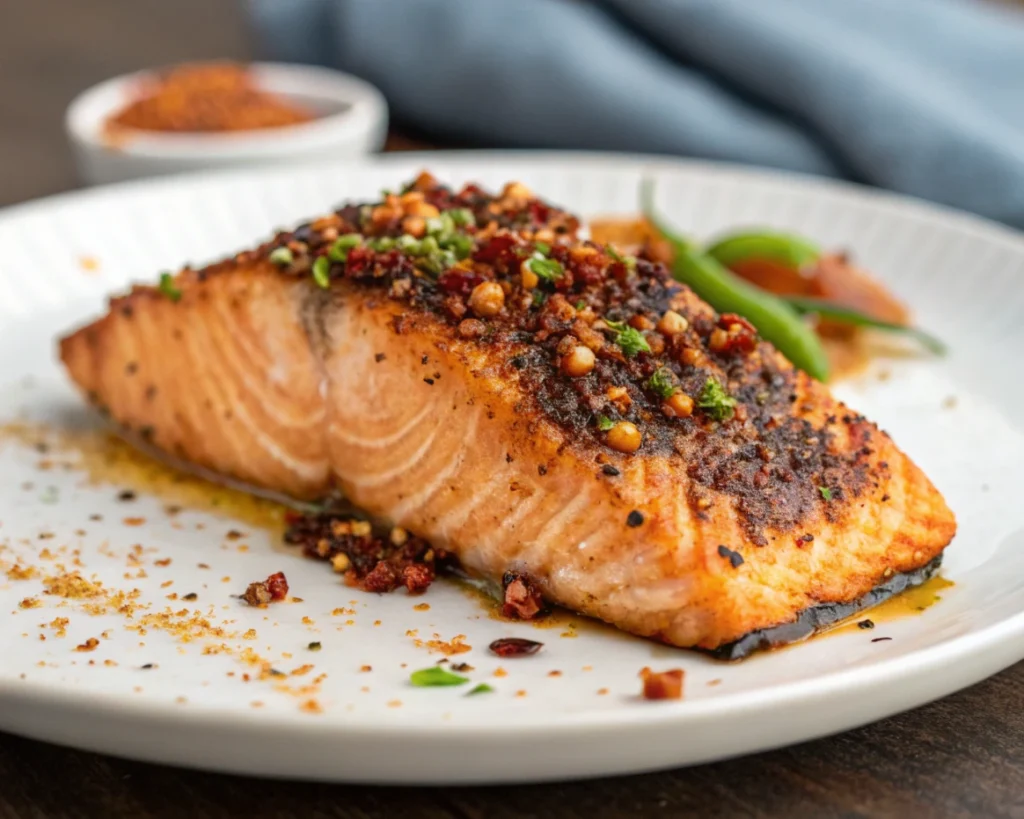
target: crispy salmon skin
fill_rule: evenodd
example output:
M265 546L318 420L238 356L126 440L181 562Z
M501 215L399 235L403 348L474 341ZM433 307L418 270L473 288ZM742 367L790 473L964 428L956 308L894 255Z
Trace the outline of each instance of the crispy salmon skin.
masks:
M456 556L467 571L498 583L508 571L527 575L549 601L670 644L716 650L754 632L794 622L815 605L854 602L894 577L932 565L955 534L955 518L934 486L884 433L786 361L739 316L718 315L657 263L577 238L578 221L513 183L494 197L471 185L456 193L425 176L376 205L349 206L212 267L183 271L161 289L140 286L112 303L109 314L61 340L61 357L77 386L115 421L174 457L225 476L304 500L338 493L376 518L392 522Z

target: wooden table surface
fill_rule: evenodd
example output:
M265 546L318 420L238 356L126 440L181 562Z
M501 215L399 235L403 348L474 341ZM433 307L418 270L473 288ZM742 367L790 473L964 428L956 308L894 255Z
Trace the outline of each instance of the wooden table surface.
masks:
M326 786L264 781L166 768L69 750L0 733L0 819L19 817L270 816L293 817L555 817L672 816L887 817L1024 817L1024 663L972 688L924 708L843 735L761 755L686 770L559 785L441 789ZM248 56L248 35L236 6L227 0L2 0L0 22L0 205L72 188L76 184L60 125L64 106L76 92L101 79L143 66L199 58ZM394 136L394 148L417 144Z

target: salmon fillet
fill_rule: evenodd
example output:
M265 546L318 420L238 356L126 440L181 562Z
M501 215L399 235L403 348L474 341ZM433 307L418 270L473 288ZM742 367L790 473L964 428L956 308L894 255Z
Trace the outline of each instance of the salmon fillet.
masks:
M862 605L875 592L927 574L955 533L954 516L927 477L884 433L791 365L737 316L719 316L658 264L576 239L577 221L514 184L494 198L471 186L455 194L424 175L403 193L372 206L350 206L210 268L183 271L161 288L140 286L112 302L108 315L61 340L60 355L76 385L124 428L178 459L238 481L303 500L340 494L376 519L398 525L457 556L465 571L498 584L510 570L530 577L547 600L643 636L680 646L722 651L777 628L798 625L822 606Z

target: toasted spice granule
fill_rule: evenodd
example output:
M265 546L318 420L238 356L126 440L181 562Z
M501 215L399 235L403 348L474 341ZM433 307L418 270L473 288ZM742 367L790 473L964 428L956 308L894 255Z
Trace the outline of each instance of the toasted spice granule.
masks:
M503 668L499 667L494 670L493 676L499 678L503 678L508 676L508 672Z
M642 698L650 700L681 699L684 674L682 669L673 669L663 672L654 672L648 667L644 667L639 674L643 683Z
M35 578L38 573L34 566L23 566L19 564L15 564L14 566L6 570L6 575L9 580L14 581L20 581L29 580Z
M26 609L39 608L42 604L38 598L27 597L19 602L19 608Z
M433 639L427 641L415 640L414 643L418 648L426 647L428 650L440 652L446 656L450 656L468 652L472 650L472 646L465 643L466 635L460 634L447 641L440 639L439 635L435 634Z
M241 598L251 606L263 607L272 602L276 602L285 599L288 592L288 584L284 574L279 572L269 576L265 581L251 583Z
M323 712L323 708L317 700L313 698L311 698L302 702L299 709L304 712L317 714Z
M77 572L73 572L53 577L44 578L45 593L68 599L92 598L102 596L104 592L101 583L87 580Z
M89 652L95 650L99 644L99 639L90 636L84 643L77 646L74 650L77 652Z

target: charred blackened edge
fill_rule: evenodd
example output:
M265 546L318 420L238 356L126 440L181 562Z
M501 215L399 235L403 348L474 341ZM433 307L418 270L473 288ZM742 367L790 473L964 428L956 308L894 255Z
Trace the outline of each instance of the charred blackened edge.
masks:
M897 574L856 600L846 603L825 603L803 610L794 622L750 632L735 641L710 650L698 649L716 659L728 661L741 660L758 651L779 647L806 639L825 628L885 601L909 588L920 585L930 579L941 566L942 554L914 571Z

